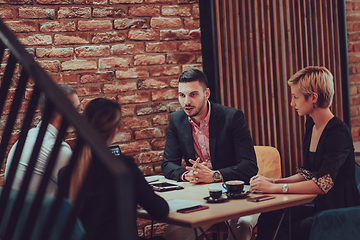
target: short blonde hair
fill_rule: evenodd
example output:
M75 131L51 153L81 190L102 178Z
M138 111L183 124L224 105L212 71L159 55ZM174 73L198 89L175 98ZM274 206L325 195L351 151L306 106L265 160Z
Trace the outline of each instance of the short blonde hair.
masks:
M334 92L334 87L333 76L329 70L325 67L313 66L309 66L300 70L291 77L288 81L288 85L297 84L301 93L303 93L306 100L313 93L318 93L318 107L325 108L330 107L332 103Z

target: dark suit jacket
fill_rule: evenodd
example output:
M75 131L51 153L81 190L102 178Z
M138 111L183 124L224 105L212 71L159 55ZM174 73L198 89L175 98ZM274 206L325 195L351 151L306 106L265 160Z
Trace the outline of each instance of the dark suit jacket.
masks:
M224 181L237 179L242 180L247 184L252 176L256 175L258 170L254 148L250 132L245 121L243 112L237 109L220 105L221 104L211 103L211 113L209 123L209 134L211 162L214 170L219 170L223 177ZM192 132L192 126L189 122L188 117L183 110L179 110L171 114L171 115L162 165L162 169L163 175L167 178L181 181L181 174L187 170L181 166L182 156L186 160L186 165L191 166L189 159L195 160L195 153Z

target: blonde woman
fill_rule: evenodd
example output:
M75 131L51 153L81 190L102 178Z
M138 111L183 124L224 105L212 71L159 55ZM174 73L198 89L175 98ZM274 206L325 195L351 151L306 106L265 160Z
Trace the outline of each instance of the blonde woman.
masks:
M82 184L89 169L89 180L79 216L87 233L94 239L104 239L108 240L117 239L117 222L116 197L114 180L111 175L99 161L92 161L90 149L88 147L84 147L79 157L79 159L71 178L67 167L63 168L59 173L59 193L64 196L69 197L70 201L75 201L79 192L79 188ZM99 133L107 144L111 145L115 137L119 130L121 119L121 111L120 107L116 102L102 98L98 98L89 102L84 111L84 116ZM135 188L133 197L138 205L144 208L152 218L159 220L164 218L168 215L169 209L167 202L162 198L154 193L153 189L148 185L141 172L137 167L132 157L121 155L118 161L124 161L131 171ZM70 182L66 183L64 179L70 179ZM128 193L124 193L123 197L127 197ZM136 210L134 207L134 215ZM132 224L136 225L136 221Z
M305 193L318 194L312 204L298 206L291 209L291 224L292 239L298 239L305 240L309 238L312 222L315 215L321 211L336 208L356 206L360 205L360 196L356 186L355 175L355 161L353 144L351 134L347 125L333 114L330 109L334 93L333 77L329 70L324 67L311 66L300 70L287 81L291 89L292 99L290 104L300 116L310 115L306 122L306 130L303 145L304 166L298 170L298 174L282 179L271 179L256 175L250 181L250 190L255 191L261 191L267 193ZM258 240L273 238L278 222L274 219L279 219L284 210L280 210L268 213L261 214L258 223ZM287 239L288 235L285 224L289 222L285 218L276 239Z

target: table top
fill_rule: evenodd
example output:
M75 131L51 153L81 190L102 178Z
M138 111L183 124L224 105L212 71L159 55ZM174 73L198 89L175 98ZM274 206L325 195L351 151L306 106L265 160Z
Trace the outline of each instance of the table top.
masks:
M170 212L167 219L162 222L193 228L209 224L213 224L227 220L237 218L248 215L276 210L293 206L310 202L318 195L314 194L265 194L268 195L276 196L274 199L258 202L250 202L245 199L230 199L224 202L218 203L209 203L203 198L209 196L209 187L221 186L223 183L199 184L191 184L185 181L182 185L185 189L162 192L156 192L166 200L177 199L181 199L201 201L203 205L209 206L209 209L199 211L190 213L186 213ZM146 212L139 212L138 216L142 218L151 219ZM259 196L264 194L257 194L251 193L249 197ZM171 182L171 180L162 178L159 180ZM248 189L249 185L244 187Z

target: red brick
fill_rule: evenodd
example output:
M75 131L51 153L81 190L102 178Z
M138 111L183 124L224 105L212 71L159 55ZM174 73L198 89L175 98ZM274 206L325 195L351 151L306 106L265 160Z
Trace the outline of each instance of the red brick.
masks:
M21 7L18 9L19 17L22 18L41 19L54 19L55 15L55 10L53 9L38 7L24 6L26 7Z
M194 54L167 54L166 63L169 64L184 64L195 63L195 59L196 59Z
M37 31L37 22L31 21L6 21L5 23L12 31L17 32L33 32Z
M68 70L84 70L97 69L97 61L95 60L68 60L70 61L66 61L62 62L62 69L63 71Z
M117 100L119 104L126 104L137 103L141 103L148 102L150 99L150 93L146 92L130 92L125 93L121 93L117 95Z
M352 6L352 9L356 11L360 10L360 3L358 2L354 2Z
M25 45L51 45L52 43L52 38L50 35L42 34L30 34L32 35L26 34L18 34L17 36L20 42Z
M172 18L156 17L158 18L153 17L150 21L150 26L153 28L161 28L172 29L170 28L176 29L181 28L183 24L182 25L182 20L179 18Z
M159 35L158 32L153 29L148 29L144 30L140 29L130 29L128 32L128 38L131 40L141 40L146 41L157 40Z
M151 97L152 101L164 100L168 100L175 99L178 97L178 93L177 89L171 89L169 90L160 90L152 91Z
M360 43L354 43L353 46L353 51L356 52L360 52Z
M187 28L191 29L195 28L199 28L200 26L200 21L199 19L189 18L184 18L184 27Z
M174 79L171 79L170 82L170 87L174 87L172 88L178 87L178 78Z
M63 58L72 57L74 53L74 52L73 48L36 48L36 57L41 58L47 57L48 58Z
M194 18L200 18L199 4L198 6L198 4L194 4L192 8L193 8L192 13Z
M135 141L137 142L132 142L125 144L121 144L120 147L123 153L125 154L137 152L143 151L147 151L151 150L151 147L148 141Z
M174 52L177 50L177 46L175 42L157 42L155 43L146 43L146 52L165 52L167 53Z
M108 0L73 0L73 4L78 4L93 5L107 5Z
M145 5L143 6L139 6L129 7L128 11L128 15L131 16L159 16L160 14L160 6L156 6L150 5L150 6Z
M93 11L92 16L96 18L113 17L122 17L122 15L123 13L121 8L107 7L103 7L105 8L93 8Z
M109 20L79 20L78 23L78 30L83 31L92 31L107 30L111 30L112 28L112 22Z
M358 116L359 115L359 111L358 107L351 107L350 110L351 117Z
M352 10L352 5L354 5L350 2L346 2L346 11Z
M40 60L42 61L38 61L41 67L46 71L55 72L59 72L60 70L60 61L58 60Z
M76 31L76 29L75 22L73 21L59 22L61 21L53 21L49 22L46 22L40 23L40 31L43 32L71 32Z
M354 118L351 118L351 123L352 127L360 126L360 118L356 117L352 117Z
M190 38L194 40L200 40L201 38L201 33L200 29L193 29L195 30L190 30Z
M26 4L33 4L33 1L35 0L0 0L0 4L11 4L15 5Z
M130 117L135 115L135 106L133 105L125 105L121 106L122 113L122 117Z
M134 57L134 65L139 66L156 65L164 64L165 62L165 56L163 55L137 55L135 56Z
M178 50L181 51L201 51L201 42L189 41L185 41L187 42L180 42L176 43L178 44Z
M141 139L156 138L165 137L166 133L165 133L164 129L157 127L153 128L148 128L134 131L134 137L136 140Z
M350 85L352 83L360 83L360 75L349 75L349 81ZM360 102L359 103L360 105Z
M351 32L353 33L349 33L348 36L348 41L359 41L360 39L360 32Z
M139 116L148 115L154 113L154 108L151 104L147 104L145 105L137 105L136 108L136 115Z
M77 75L74 73L67 73L65 74L50 74L50 76L53 80L55 83L68 84L77 84Z
M360 86L353 85L349 87L349 95L352 96L357 94L358 92L358 87L360 87Z
M351 131L352 137L354 140L355 142L355 139L358 139L360 132L360 128L354 128L352 127Z
M154 168L153 164L141 164L143 165L139 165L138 168L140 169L144 176L151 175L152 175L156 174L154 170Z
M99 95L100 93L100 87L98 86L74 86L74 87L77 91L79 96L84 96Z
M99 68L103 68L105 69L119 67L130 67L130 64L131 66L133 60L132 57L128 56L130 57L117 57L105 58L99 59Z
M90 18L91 16L91 8L89 7L60 7L57 14L58 14L58 18Z
M39 4L70 4L70 1L68 0L37 0L35 1Z
M80 83L88 83L101 82L105 82L112 81L114 76L114 73L111 71L107 71L109 72L104 72L86 73L82 73L80 77Z
M111 49L111 54L113 55L117 55L134 54L143 53L144 51L144 43L128 43L126 44L117 44L112 46Z
M176 0L145 0L145 3L149 4L156 3L171 4L175 4L177 3Z
M124 131L119 131L115 136L115 137L113 142L116 143L122 143L130 141L132 138L132 136L130 132Z
M353 22L353 31L360 31L360 23L359 22L355 22L354 24Z
M6 7L1 7L0 10L0 18L4 19L8 19L15 18L15 13L14 9L10 9Z
M167 114L157 114L152 117L152 122L154 126L157 125L167 125L169 124L170 116L170 115L166 113Z
M198 0L177 0L178 4L183 4L194 3L198 3Z
M165 41L174 40L185 40L190 39L190 31L187 29L178 29L174 30L160 30L160 40L167 40Z
M347 22L346 26L348 34L349 32L353 32L354 31L353 28L354 23L352 22Z
M136 81L131 81L123 80L121 81L115 81L111 83L105 83L103 89L103 91L105 94L110 93L117 93L121 92L132 91L137 89L137 85Z
M167 88L169 86L168 81L167 79L159 79L149 78L151 79L139 80L138 83L138 88L141 89L160 89Z
M163 151L149 151L141 153L140 153L137 159L139 164L149 163L162 161L163 157Z
M166 140L167 139L152 139L151 142L151 148L154 150L160 150L165 148Z
M128 4L137 3L143 3L143 0L109 0L109 3L111 4L115 4L130 3Z
M202 71L202 64L185 64L187 65L183 65L182 68L182 72L183 72L191 68L194 68Z
M181 70L179 66L169 65L164 65L160 66L155 66L150 69L149 68L149 72L150 76L154 77L157 76L166 76L179 75L181 72Z
M63 45L76 44L80 44L89 43L90 35L87 33L68 33L66 34L56 34L54 38L54 41L55 45Z
M179 102L172 102L167 104L169 113L177 111L181 109L181 104L180 106Z
M360 19L360 12L350 12L346 13L346 20L347 22L354 21L359 21Z
M173 5L175 6L163 6L161 10L161 14L164 16L183 16L181 17L191 16L191 7L185 6Z
M121 129L136 129L140 128L149 127L150 126L148 120L147 120L144 118L136 118L130 117L132 118L123 118L121 122Z
M138 19L124 18L120 18L122 19L118 19L114 20L114 28L117 29L121 30L131 28L147 28L147 23L146 19Z
M144 68L129 68L125 69L121 69L116 71L116 78L118 79L135 78L148 77L149 75L148 69Z
M120 32L107 32L105 33L95 33L92 39L92 43L109 43L120 42L124 42L125 40L125 38L124 33Z
M101 45L97 46L83 46L75 48L75 53L77 57L98 57L109 56L110 54L110 47L106 45Z

